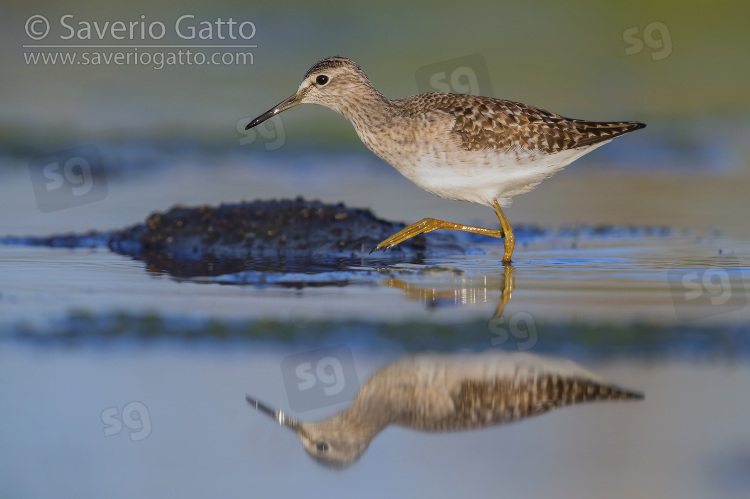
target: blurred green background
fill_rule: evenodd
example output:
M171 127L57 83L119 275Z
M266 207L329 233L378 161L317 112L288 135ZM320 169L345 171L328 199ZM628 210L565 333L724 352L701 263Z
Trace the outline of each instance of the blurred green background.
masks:
M728 122L727 133L740 124L747 131L750 32L747 28L747 6L739 1L704 2L632 1L503 2L491 1L472 2L244 2L236 1L161 3L136 1L119 4L88 1L4 2L1 25L0 137L5 146L52 147L74 141L180 139L196 144L232 147L237 145L236 121L254 117L294 91L306 69L319 59L340 53L357 61L380 90L392 99L416 93L415 71L422 66L470 54L481 54L486 59L495 96L533 104L568 116L599 120L640 120L653 126L648 132L681 136L675 129L691 128L683 136L688 141L699 135L692 128L707 129ZM180 15L193 13L198 21L229 17L256 23L253 66L168 66L161 70L137 66L49 66L25 64L23 43L33 43L24 32L25 21L33 14L44 14L55 25L61 15L73 14L73 21L102 21L162 20L169 30ZM332 113L311 106L283 115L290 146L355 145L359 141L349 123ZM643 40L643 30L653 22L663 23L667 31L656 30L638 53L629 34L637 27L636 38ZM169 33L160 43L176 41Z

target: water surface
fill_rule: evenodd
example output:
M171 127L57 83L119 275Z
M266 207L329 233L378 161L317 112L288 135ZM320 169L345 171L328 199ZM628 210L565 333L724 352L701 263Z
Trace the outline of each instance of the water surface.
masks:
M750 381L750 309L747 305L750 248L744 214L730 209L720 219L697 212L683 196L673 197L666 212L647 208L664 204L663 177L609 170L607 174L584 168L518 199L507 215L519 226L537 226L519 238L512 269L500 267L501 245L479 237L470 239L475 252L408 263L362 256L331 268L299 268L293 273L261 270L225 275L181 275L102 248L58 248L0 245L0 375L4 380L0 413L3 479L0 490L18 498L54 495L111 496L306 494L319 489L335 495L494 495L500 488L517 497L578 496L745 497L750 485L746 478L750 443L746 429L750 409L744 388ZM253 410L244 400L248 393L305 421L327 417L349 403L319 395L314 408L295 411L295 387L284 382L290 358L342 350L347 383L362 383L379 368L406 355L435 350L443 352L524 351L574 360L613 383L645 393L645 401L622 405L606 403L567 408L521 422L474 431L432 435L393 426L378 436L360 461L342 473L324 469L307 457L296 436ZM116 229L140 222L150 213L177 204L198 205L258 198L304 196L372 208L378 216L411 221L426 215L494 225L488 209L432 198L416 189L383 164L364 154L279 155L278 164L260 158L228 155L165 158L155 171L107 171L108 195L103 201L48 213L39 212L24 165L5 171L0 226L4 235L36 235ZM649 186L627 215L612 209L630 181ZM743 177L717 175L705 181L732 191ZM717 188L702 204L724 203L724 192ZM323 369L319 382L336 375Z

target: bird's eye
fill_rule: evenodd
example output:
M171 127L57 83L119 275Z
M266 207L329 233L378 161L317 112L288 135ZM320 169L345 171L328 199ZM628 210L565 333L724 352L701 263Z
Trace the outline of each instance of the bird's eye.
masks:
M321 86L322 86L328 83L329 79L329 77L325 75L318 75L316 79L316 83Z
M328 444L325 442L317 442L316 445L316 447L319 452L326 452L328 449Z

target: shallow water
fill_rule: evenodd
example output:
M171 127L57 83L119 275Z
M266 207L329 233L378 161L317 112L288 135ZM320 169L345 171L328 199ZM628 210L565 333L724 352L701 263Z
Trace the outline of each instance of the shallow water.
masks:
M377 437L361 461L343 473L322 468L307 457L295 435L247 407L243 397L247 391L279 407L288 405L279 365L294 347L268 349L242 343L220 348L166 345L147 348L128 346L42 350L5 344L1 366L3 378L24 376L23 383L4 384L1 414L6 427L15 431L3 431L4 490L24 489L26 496L72 495L129 497L134 495L203 497L207 495L242 496L249 493L310 495L310 488L326 488L326 494L417 495L493 494L500 488L515 496L593 496L744 497L747 489L747 397L729 395L745 393L750 374L746 364L733 365L720 361L698 363L675 359L652 362L633 359L586 366L623 385L641 388L646 391L646 401L572 407L528 420L486 430L438 435L425 434L393 427ZM147 409L139 415L147 424L136 422L107 437L101 414L109 408L119 408L138 401ZM358 375L364 377L385 361L382 357L353 346ZM315 419L340 409L341 405L304 413L305 419Z
M483 252L408 263L364 256L335 266L294 266L294 273L266 272L257 265L239 275L191 276L100 249L0 246L0 497L371 497L750 498L750 307L747 303L750 256L750 167L747 46L747 7L737 0L717 8L684 1L677 10L664 2L429 2L363 2L353 9L343 3L215 1L209 4L41 2L5 2L0 22L2 94L0 113L0 236L119 230L178 204L190 206L298 196L371 209L379 218L409 222L428 217L496 227L492 209L439 199L420 190L365 150L347 120L315 105L298 108L247 132L243 124L293 92L310 63L337 52L355 58L385 95L396 98L427 90L423 76L475 76L478 93L529 103L572 117L644 121L648 127L596 150L521 197L505 212L514 226L542 227L544 235L519 237L512 270L498 267L499 242L473 238ZM621 387L645 393L645 400L584 404L489 429L433 435L393 426L383 431L355 465L336 473L308 458L296 436L244 401L247 394L304 421L327 417L348 407L353 390L386 364L433 349L445 355L506 351L568 358ZM253 65L93 66L25 64L30 20L43 15L53 23L48 43L59 42L61 15L73 14L72 22L163 21L170 31L161 42L184 44L170 28L177 18L251 20L257 26ZM91 197L49 197L44 178L31 176L30 161L79 144L93 144L102 155ZM108 36L102 43L128 43Z
M498 265L502 249L496 242L472 238L479 251L412 264L361 257L336 270L310 269L292 274L257 272L209 277L177 277L107 250L0 246L0 377L15 382L2 384L0 492L16 497L63 495L94 497L302 494L436 496L507 493L517 497L564 496L747 497L750 441L747 430L750 341L748 303L750 248L744 214L729 210L720 219L692 211L683 196L673 198L675 209L648 213L646 207L664 204L659 177L614 171L589 177L584 169L520 198L508 212L511 220L542 226L546 234L519 238L512 270ZM349 383L362 383L382 365L411 353L501 350L528 352L571 359L616 384L646 393L641 402L588 404L489 429L434 435L398 428L385 429L358 463L340 474L321 467L307 456L295 436L246 404L246 393L307 422L344 409L348 402L319 396L312 406L295 411L295 389L286 383L288 359L321 351L341 361ZM281 166L220 156L211 159L214 168L189 163L135 174L108 172L108 195L103 201L41 214L23 169L6 170L0 220L3 235L46 235L68 231L111 230L142 221L149 213L179 203L191 205L305 193L305 197L372 207L379 217L413 220L426 216L493 224L483 208L433 199L372 159L354 154L337 156L326 165L323 156L280 156ZM617 194L636 181L647 187L629 215L596 211L620 204ZM704 182L737 190L738 179L717 176ZM710 206L725 197L718 189L700 202ZM628 229L628 225L652 225L666 229ZM332 375L324 370L316 380L323 381ZM605 222L613 228L590 229Z
M502 300L506 276L497 262L503 256L499 248L486 245L487 254L428 260L423 265L394 263L380 266L353 260L349 269L305 273L247 272L211 277L176 278L146 269L144 263L101 249L62 249L0 245L0 258L3 289L0 305L0 326L7 331L18 325L51 329L72 310L99 315L114 312L139 315L152 312L163 316L202 319L216 317L235 320L352 319L379 321L420 321L457 323L491 316ZM586 249L527 249L514 261L512 297L506 307L506 313L527 312L542 322L584 320L619 325L640 321L663 325L674 325L686 322L703 326L743 325L750 321L746 295L749 254L747 250L724 255L680 239L652 238L646 248L608 241L589 241ZM705 297L698 297L692 302L679 297L691 291L680 282L686 276L705 287Z

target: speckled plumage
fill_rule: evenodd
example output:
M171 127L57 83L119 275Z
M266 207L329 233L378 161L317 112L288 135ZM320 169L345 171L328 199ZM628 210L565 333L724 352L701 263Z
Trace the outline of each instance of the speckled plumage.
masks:
M645 127L641 122L597 122L567 118L539 108L515 102L487 97L442 93L430 93L392 100L379 93L358 65L346 57L336 56L319 61L308 70L294 95L251 122L248 129L288 108L304 102L320 104L340 113L351 121L364 145L420 187L441 197L493 206L503 227L495 231L428 219L424 219L383 242L375 249L388 249L417 234L443 228L480 233L505 239L504 262L508 263L513 249L512 228L499 207L509 205L514 196L527 192L547 178L581 156L623 134Z
M431 93L416 96L410 100L410 104L417 109L438 109L455 115L455 121L452 131L461 137L462 145L468 151L487 149L510 151L521 149L537 151L548 154L593 145L642 127L641 123L623 122L596 122L571 119L525 104L493 98L452 94Z
M468 355L421 355L405 358L379 369L362 386L350 407L322 421L307 423L290 420L280 412L271 410L253 399L247 399L253 404L296 431L310 455L324 464L336 467L349 466L363 454L374 437L391 424L426 432L441 432L475 429L514 421L538 415L563 406L586 402L633 399L643 399L642 394L615 386L572 362L521 353L496 352Z

